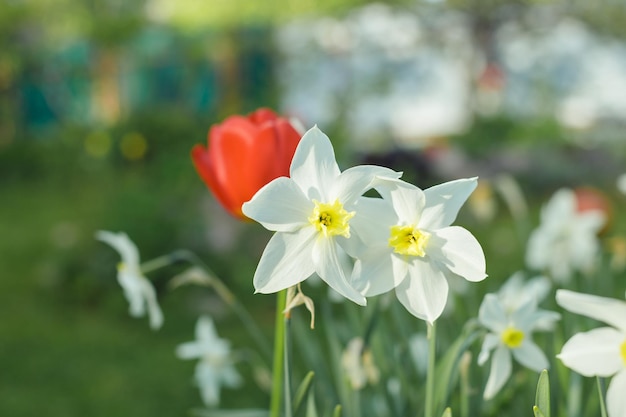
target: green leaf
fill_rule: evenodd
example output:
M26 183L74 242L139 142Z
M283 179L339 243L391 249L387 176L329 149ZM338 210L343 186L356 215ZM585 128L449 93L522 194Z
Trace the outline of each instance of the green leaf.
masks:
M307 398L307 402L306 417L318 417L318 413L316 407L314 397L311 392L310 392Z
M535 402L535 406L533 408L536 417L550 417L550 390L548 372L544 369L540 374L537 386Z
M314 375L314 371L309 371L300 384L296 392L294 399L294 414L298 414L300 410L304 403L304 400L311 388Z
M341 417L342 411L342 406L339 404L338 403L334 409L333 413L333 417Z
M461 356L467 349L472 342L476 339L479 334L477 331L472 331L474 325L470 322L466 327L469 331L464 331L448 348L445 354L437 365L435 376L435 393L434 410L440 410L443 406L448 396L454 385L455 372L457 369L458 362Z
M452 417L452 412L450 407L447 407L444 411L442 415L442 417Z

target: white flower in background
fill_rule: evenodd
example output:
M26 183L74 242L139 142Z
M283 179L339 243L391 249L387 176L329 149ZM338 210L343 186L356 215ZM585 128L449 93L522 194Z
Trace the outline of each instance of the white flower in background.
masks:
M597 234L606 221L601 211L592 211L578 212L575 194L570 189L561 189L555 193L548 203L542 208L540 218L541 222L539 227L533 231L529 239L526 255L526 263L530 268L546 272L554 279L561 282L568 280L574 271L588 272L592 268L599 249Z
M537 309L537 300L530 300L513 311L508 312L499 297L495 294L486 294L479 310L479 322L490 331L485 337L478 359L478 365L484 365L493 353L490 372L483 395L485 399L491 399L499 392L509 378L512 372L512 357L523 366L538 372L549 367L549 363L545 355L537 345L531 339L532 332L541 328L548 323L552 324L560 318L559 313Z
M203 402L209 407L218 406L220 399L220 391L222 386L235 388L241 385L242 379L234 367L232 361L229 342L218 337L212 319L207 316L201 316L197 322L195 330L196 340L180 344L176 350L177 357L181 359L199 359L195 371L195 380L199 388Z
M130 305L129 311L132 317L141 317L145 315L147 309L151 328L156 329L160 328L163 323L163 315L158 303L155 290L150 281L141 273L139 253L137 247L128 237L125 233L114 233L107 231L98 231L95 238L106 243L116 250L120 255L122 259L117 268L118 272L117 278Z
M409 340L409 351L416 367L419 375L424 376L427 374L428 362L428 358L429 342L426 333L415 333Z
M617 187L620 192L624 194L626 194L626 173L622 174L617 178Z
M561 353L557 355L564 365L582 375L589 377L593 376L604 377L613 376L606 393L606 404L609 417L626 417L626 302L615 299L573 292L566 290L558 290L556 294L556 300L559 305L570 312L604 322L612 327L601 327L586 332L578 333L568 340L563 347Z
M366 383L374 384L378 383L380 376L379 370L375 365L373 361L373 356L371 352L368 348L364 348L363 338L352 338L348 344L342 355L341 361L342 367L350 383L351 387L355 390L359 390L365 387Z
M276 232L267 245L256 270L253 281L256 291L262 293L273 293L296 285L315 273L331 287L343 296L361 305L366 303L364 296L352 287L348 281L351 267L347 253L357 242L348 243L352 233L359 234L353 223L362 194L371 187L371 183L376 176L388 176L397 178L401 175L387 168L375 166L357 166L341 172L338 167L330 140L321 130L314 126L302 138L296 150L290 169L290 178L284 177L277 178L259 190L251 200L243 205L243 214L262 224L265 228Z
M547 277L540 275L525 281L523 271L517 271L501 286L498 292L498 297L504 306L507 312L511 312L530 301L534 300L538 304L547 297L551 287L551 283Z
M353 283L368 296L378 295L395 288L396 296L409 312L415 316L431 323L441 315L445 307L449 289L446 276L455 274L469 281L482 281L486 276L484 254L480 245L473 235L465 229L457 226L450 226L455 219L460 208L477 185L476 177L448 182L423 191L415 186L399 180L380 179L375 186L384 199L367 199L367 204L360 204L363 216L354 222L363 232L362 238L371 247L359 254L353 273ZM393 210L384 209L386 205L391 205Z

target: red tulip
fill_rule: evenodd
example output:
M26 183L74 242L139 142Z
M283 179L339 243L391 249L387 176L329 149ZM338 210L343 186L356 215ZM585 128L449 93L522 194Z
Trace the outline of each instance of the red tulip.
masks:
M261 108L246 117L237 115L229 117L221 124L212 125L208 135L208 147L198 144L193 147L191 154L194 165L198 173L220 203L229 213L240 219L247 219L241 210L242 204L250 200L259 189L277 177L289 175L289 168L296 148L301 136L287 119L277 116L271 109Z
M600 235L604 234L611 226L613 218L613 207L608 197L601 191L595 188L589 187L579 187L573 190L576 197L577 207L577 211L582 213L588 211L600 211L604 216L605 221L602 229L597 233Z

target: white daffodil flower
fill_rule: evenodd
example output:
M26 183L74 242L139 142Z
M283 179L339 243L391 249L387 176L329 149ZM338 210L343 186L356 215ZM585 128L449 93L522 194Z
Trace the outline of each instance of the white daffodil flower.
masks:
M545 355L537 345L532 341L531 336L533 331L539 330L548 323L552 324L561 317L558 313L537 309L537 300L530 300L513 311L508 311L497 294L486 294L479 310L479 322L490 331L485 337L478 359L478 364L482 366L489 358L494 349L490 372L483 396L487 399L491 399L499 392L511 375L512 369L512 357L523 366L538 372L549 367L549 363Z
M343 353L341 359L342 367L353 390L359 390L363 388L369 383L373 385L377 384L380 378L380 374L378 368L374 365L373 356L370 350L364 347L364 343L362 338L357 337L351 339Z
M626 417L626 350L626 302L615 299L573 292L566 290L558 290L556 294L556 300L559 305L570 312L588 317L606 323L612 327L602 327L576 334L566 342L561 351L557 356L567 367L584 376L592 376L607 377L613 376L606 393L606 404L609 417Z
M199 359L195 371L195 380L200 390L201 396L205 405L212 407L219 405L221 386L235 388L241 385L242 379L234 367L232 362L229 342L218 337L212 319L207 316L201 316L197 321L195 330L196 340L180 344L176 350L177 357L181 359Z
M290 178L284 177L277 178L259 190L250 201L243 205L243 211L246 216L262 224L265 228L276 232L270 240L262 255L253 279L256 292L273 293L296 285L315 273L332 288L343 296L361 305L366 303L364 296L352 287L349 282L351 267L347 253L357 242L348 243L353 233L359 234L352 222L359 216L357 208L362 194L371 187L372 182L376 176L389 176L397 179L401 174L380 166L357 166L341 172L335 160L334 150L328 137L316 127L312 127L302 138L295 152L290 169Z
M98 231L96 234L96 239L108 244L118 252L123 260L117 266L118 273L117 278L129 303L129 311L132 317L143 317L148 311L151 329L157 329L161 327L163 323L163 315L158 303L155 290L150 281L141 273L139 253L137 247L128 237L124 232L116 233L105 231Z
M476 178L452 181L423 190L400 180L380 179L375 188L385 199L365 198L359 205L362 216L353 223L358 226L363 239L370 247L359 255L353 271L353 282L366 296L374 296L395 289L396 296L408 311L415 316L432 323L440 316L445 307L449 289L446 277L455 274L469 281L481 281L487 276L485 272L486 267L484 254L480 245L473 235L465 229L457 226L450 226L455 219L460 208L477 185Z
M544 271L558 282L566 282L575 271L587 272L591 270L599 249L597 234L606 221L601 211L592 211L578 212L575 193L568 189L561 189L555 193L548 203L541 210L539 227L533 231L529 239L526 254L526 263L530 268Z

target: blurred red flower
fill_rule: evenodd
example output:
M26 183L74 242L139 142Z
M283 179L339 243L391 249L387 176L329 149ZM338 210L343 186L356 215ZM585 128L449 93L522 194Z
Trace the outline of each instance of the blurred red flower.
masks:
M211 126L208 135L208 147L198 144L192 148L191 154L194 165L199 175L223 207L232 215L243 220L248 219L241 211L242 204L248 201L263 186L277 177L289 175L290 164L301 135L286 118L280 117L270 109L261 108L246 116L237 115L229 117L222 123Z

